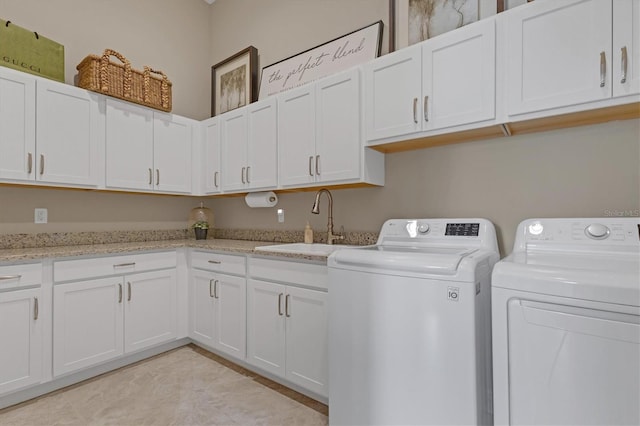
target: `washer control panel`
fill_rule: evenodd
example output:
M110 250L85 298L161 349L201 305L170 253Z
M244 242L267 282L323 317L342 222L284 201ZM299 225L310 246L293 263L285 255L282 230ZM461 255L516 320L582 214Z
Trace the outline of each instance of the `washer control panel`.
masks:
M528 243L562 243L595 244L633 245L640 246L640 218L631 217L629 218L601 218L557 219L532 219L524 221L520 224L516 238L516 246Z

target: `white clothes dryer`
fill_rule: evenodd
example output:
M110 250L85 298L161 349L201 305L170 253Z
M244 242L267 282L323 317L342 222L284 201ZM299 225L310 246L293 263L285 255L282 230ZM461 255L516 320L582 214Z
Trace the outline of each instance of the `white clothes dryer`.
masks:
M329 318L329 423L333 425L401 425L448 424L463 425L492 423L491 405L490 280L492 267L499 258L494 226L485 219L395 219L385 222L375 246L336 251L328 258L329 274L328 302Z
M495 265L492 281L492 298L494 417L496 424L556 425L560 424L583 425L591 424L606 425L640 424L640 218L584 218L580 219L529 219L519 224L512 254Z

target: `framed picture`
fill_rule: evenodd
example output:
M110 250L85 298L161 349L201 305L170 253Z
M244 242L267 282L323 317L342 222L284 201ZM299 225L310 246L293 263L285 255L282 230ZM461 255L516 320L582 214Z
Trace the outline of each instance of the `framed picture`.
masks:
M352 67L374 59L380 55L382 36L383 22L379 21L372 24L305 51L270 65L262 69L259 93L259 100L267 97Z
M480 0L391 0L390 11L393 15L395 44L394 49L399 49L423 41L449 31L463 26L478 20L480 15Z
M250 46L245 49L218 63L212 67L212 92L211 117L246 105L257 100L257 85L258 53L257 48Z

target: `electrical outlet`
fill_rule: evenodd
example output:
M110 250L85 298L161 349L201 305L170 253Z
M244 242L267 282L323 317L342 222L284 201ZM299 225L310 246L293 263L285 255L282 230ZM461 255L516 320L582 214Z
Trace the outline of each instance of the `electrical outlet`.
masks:
M284 223L284 209L277 209L277 218L279 223Z
M44 224L48 222L48 210L45 208L36 208L35 210L34 219L34 223L39 224Z

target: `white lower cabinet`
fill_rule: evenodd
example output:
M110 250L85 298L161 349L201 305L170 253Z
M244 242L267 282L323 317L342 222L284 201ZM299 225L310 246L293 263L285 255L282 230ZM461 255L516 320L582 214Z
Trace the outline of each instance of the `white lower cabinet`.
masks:
M189 336L195 341L241 360L246 358L246 257L242 255L237 255L200 251L194 251L191 255L190 324Z
M251 364L322 396L328 396L327 321L327 292L322 287L318 290L299 286L316 286L316 282L326 280L326 265L321 265L262 259L251 259L250 276L262 276L263 279L249 279L247 293L247 361ZM277 281L294 284L282 284Z
M177 284L175 268L144 272L56 284L53 289L53 375L57 376L75 371L162 343L174 340L177 335ZM80 270L91 264L92 260L64 261L69 264L60 268L60 275L72 273L77 264ZM100 266L108 260L102 259L96 262L96 271ZM114 268L133 263L115 263ZM144 257L154 255L141 255L137 258L143 263Z
M42 359L43 355L42 338L43 326L39 311L39 302L41 298L41 288L31 288L0 293L0 339L2 343L0 351L0 395L15 390L40 382L42 378Z

